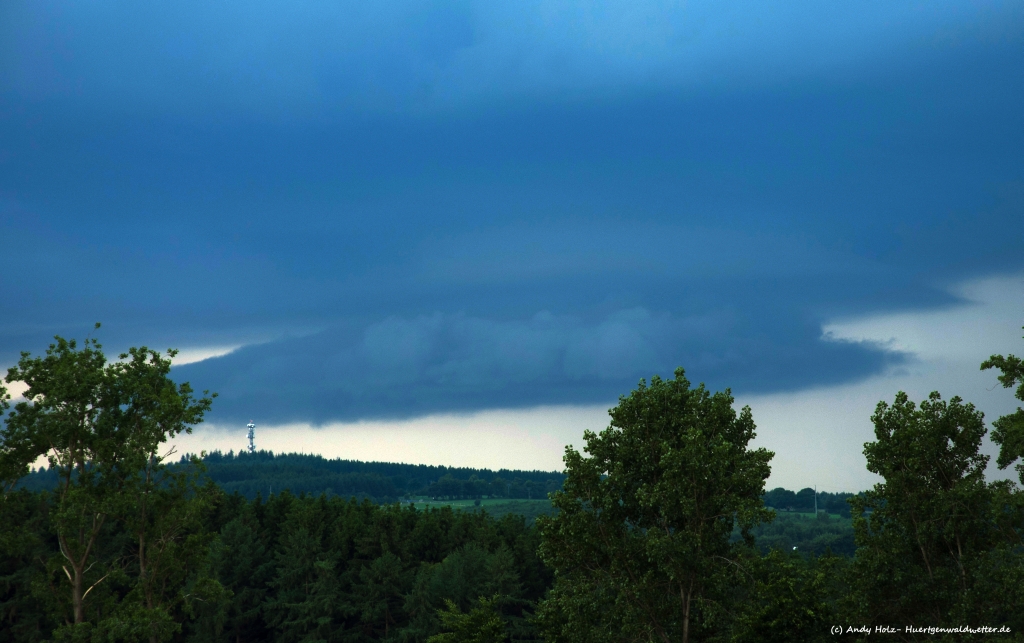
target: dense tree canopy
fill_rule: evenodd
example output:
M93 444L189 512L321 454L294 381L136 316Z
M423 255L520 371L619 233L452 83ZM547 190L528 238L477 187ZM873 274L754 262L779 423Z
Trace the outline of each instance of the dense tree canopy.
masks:
M1024 409L1018 407L1016 412L1002 417L993 422L992 440L1001 447L997 462L1000 469L1005 469L1019 459L1024 459ZM1011 354L1005 357L1001 355L994 355L980 365L982 370L995 368L1001 372L997 380L1006 388L1017 386L1015 395L1018 400L1024 401L1024 360ZM1024 485L1024 461L1016 465L1021 484Z
M97 340L87 338L80 350L76 342L57 337L44 356L34 357L25 352L16 366L8 370L7 382L22 381L27 387L23 398L4 419L1 456L4 472L25 473L36 458L45 455L57 480L49 515L60 552L46 562L55 611L65 612L63 637L79 638L99 627L114 639L165 640L180 627L171 614L182 605L183 569L205 558L202 536L184 536L186 525L195 521L196 505L203 503L192 475L169 472L159 451L161 443L201 421L211 402L211 397L195 398L188 384L175 385L168 377L173 351L166 357L145 348L134 348L109 364ZM116 585L124 588L123 596L110 593Z
M749 407L736 414L729 391L711 394L702 386L693 389L680 368L671 381L654 377L649 386L644 382L611 411L611 426L599 434L585 432L589 458L567 447L565 490L553 495L559 515L542 521L542 556L558 573L551 598L544 604L553 641L618 640L623 637L635 640L687 641L713 633L726 608L727 595L742 554L731 537L737 524L743 533L771 516L761 503L772 454L764 449L747 449L756 429Z
M864 446L869 469L885 479L861 497L852 499L856 538L857 608L865 622L909 626L925 623L949 627L970 623L1011 622L1019 629L1024 623L1019 616L1024 594L1017 580L1024 579L1022 493L1006 481L988 483L983 475L989 458L978 451L986 431L981 413L956 397L946 402L935 392L918 406L901 391L891 405L881 401L873 417L876 440Z

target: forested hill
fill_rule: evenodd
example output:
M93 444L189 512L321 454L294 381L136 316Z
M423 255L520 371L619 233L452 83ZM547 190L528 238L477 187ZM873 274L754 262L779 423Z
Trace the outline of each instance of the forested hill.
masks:
M560 489L565 476L557 472L483 469L332 459L306 454L275 454L270 451L227 453L216 451L205 456L206 475L228 493L236 492L252 501L259 494L265 499L273 492L289 490L294 494L353 496L381 503L391 502L412 495L450 499L488 497L493 498L538 499L547 498L547 493ZM35 491L54 487L56 481L52 473L44 469L33 473L22 481L20 486Z
M227 453L216 451L205 456L206 475L229 494L235 492L251 500L258 495L266 498L273 492L288 490L295 494L353 496L381 503L392 502L404 497L425 496L442 499L481 498L544 499L551 492L561 488L565 476L559 472L483 469L335 459L327 459L322 456L296 453L276 454L270 451ZM810 487L794 492L778 487L764 494L765 505L781 512L813 513L816 493ZM854 494L817 492L818 510L850 518L850 508L846 500ZM35 491L52 488L56 482L52 472L42 469L25 478L19 486Z
M545 498L547 493L561 488L564 476L558 472L480 469L334 459L326 459L319 455L291 454L276 455L272 452L259 451L252 454L245 452L223 454L219 452L208 454L204 460L210 478L229 493L236 491L251 500L258 493L265 497L273 490L289 489L293 493L302 493L368 497L379 502L393 501L408 494L450 498L480 497L525 498Z

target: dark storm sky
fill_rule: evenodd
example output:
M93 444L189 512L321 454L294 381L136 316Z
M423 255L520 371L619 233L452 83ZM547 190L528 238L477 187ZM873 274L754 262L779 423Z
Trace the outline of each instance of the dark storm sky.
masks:
M835 317L951 305L951 282L1024 269L1024 5L1017 2L775 2L714 3L266 2L11 2L0 7L0 366L13 363L22 349L40 353L54 333L80 337L101 320L100 338L112 352L140 343L159 348L244 345L229 355L175 368L177 377L219 392L216 417L238 420L258 407L267 419L312 421L413 416L431 412L609 401L633 387L639 378L685 366L691 379L742 392L784 391L861 379L914 356L822 337L821 324Z

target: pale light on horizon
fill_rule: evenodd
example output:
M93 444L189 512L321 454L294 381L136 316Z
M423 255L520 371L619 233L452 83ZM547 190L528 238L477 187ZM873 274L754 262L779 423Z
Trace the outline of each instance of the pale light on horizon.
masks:
M177 366L199 362L204 360L229 354L242 346L242 344L236 344L234 345L185 348L187 349L179 349L177 353L172 359L172 365Z
M333 423L319 427L302 423L262 426L256 421L256 449L283 453L294 452L316 454L329 458L492 469L561 470L563 450L568 443L580 449L584 430L601 430L607 426L607 406L546 406L527 409L491 410L468 414L440 414L399 421L367 421L351 423ZM181 453L219 450L223 452L244 450L245 430L216 425L200 425L192 435L181 435L173 441Z

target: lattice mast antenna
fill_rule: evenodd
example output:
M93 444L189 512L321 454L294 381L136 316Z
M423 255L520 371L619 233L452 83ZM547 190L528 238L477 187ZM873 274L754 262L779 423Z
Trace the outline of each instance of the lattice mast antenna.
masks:
M255 425L251 420L247 425L248 448L248 452L251 454L255 452Z

